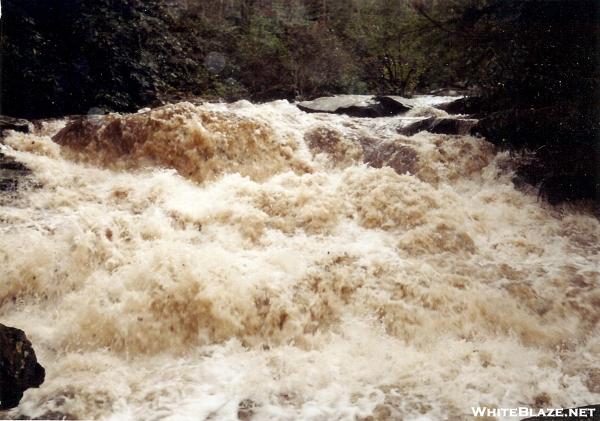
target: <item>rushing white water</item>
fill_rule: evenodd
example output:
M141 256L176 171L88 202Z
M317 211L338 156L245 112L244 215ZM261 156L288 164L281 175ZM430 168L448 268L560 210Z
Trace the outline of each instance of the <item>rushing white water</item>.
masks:
M3 323L25 330L47 372L43 386L27 391L19 407L1 416L54 417L131 420L296 420L471 419L471 406L566 407L600 402L600 288L600 225L596 219L572 208L553 209L511 185L510 158L481 139L420 133L409 138L395 134L400 118L361 119L329 114L305 114L284 100L255 106L244 101L233 104L175 105L133 115L100 117L51 138L66 122L53 123L29 135L13 133L5 141L8 154L32 168L31 185L14 197L2 199L0 213L0 317ZM396 155L373 168L361 163L368 148L391 150ZM438 114L425 103L413 115Z

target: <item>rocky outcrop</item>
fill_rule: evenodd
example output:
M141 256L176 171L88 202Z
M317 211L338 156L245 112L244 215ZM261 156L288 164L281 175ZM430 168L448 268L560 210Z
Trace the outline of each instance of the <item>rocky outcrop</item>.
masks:
M45 369L37 362L36 355L31 343L27 338L23 331L15 328L5 326L0 323L0 409L4 410L16 407L19 403L26 389L38 387L43 383L45 376Z
M354 117L364 117L368 118L390 116L401 114L406 112L413 108L414 104L410 99L396 96L379 96L375 97L366 95L341 95L330 97L323 97L310 101L304 101L296 104L300 110L310 113L329 113L342 114Z
M413 108L415 104L413 100L406 98L398 96L378 96L374 98L383 108L388 115L396 115L401 114L408 111Z
M410 136L422 131L427 131L433 133L455 135L466 135L470 133L472 128L476 125L477 119L447 118L430 117L425 119L419 120L406 126L401 126L397 128L398 133L405 135Z

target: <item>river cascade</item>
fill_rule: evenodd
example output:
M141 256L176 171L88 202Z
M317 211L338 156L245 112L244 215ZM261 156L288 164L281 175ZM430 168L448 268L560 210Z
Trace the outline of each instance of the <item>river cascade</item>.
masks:
M447 115L431 106L445 99L425 97L403 117L362 118L302 111L289 102L206 104L178 103L136 113L88 117L80 121L57 120L38 125L31 134L10 132L1 151L31 169L15 194L0 194L0 321L26 331L47 374L44 385L26 392L18 408L0 414L0 418L25 417L127 420L305 420L472 419L471 407L571 407L600 402L600 263L600 222L573 205L549 207L533 192L514 188L512 158L481 138L420 132L406 137L397 129L427 116Z

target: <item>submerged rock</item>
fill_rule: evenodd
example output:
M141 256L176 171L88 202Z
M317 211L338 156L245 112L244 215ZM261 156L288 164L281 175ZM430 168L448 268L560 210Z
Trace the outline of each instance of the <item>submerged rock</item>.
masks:
M8 327L0 324L0 409L9 409L17 406L22 398L24 391L30 388L38 387L44 382L45 374L45 370L37 361L35 353L30 342L23 331L12 327Z
M470 133L472 129L477 123L477 119L468 119L446 118L430 117L425 119L419 120L406 126L399 127L397 130L400 134L410 136L422 131L426 131L439 134L460 135L466 135Z

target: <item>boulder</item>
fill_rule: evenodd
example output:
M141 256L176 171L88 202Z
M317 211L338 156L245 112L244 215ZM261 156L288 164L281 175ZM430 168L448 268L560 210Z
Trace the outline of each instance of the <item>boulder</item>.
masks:
M415 106L415 101L410 99L399 96L379 96L374 99L381 104L389 115L395 115L403 113L408 111Z
M398 127L397 132L407 136L411 136L422 131L428 131L432 133L455 135L465 135L470 134L471 130L477 123L477 119L448 118L431 117L414 122L405 126Z
M449 102L435 105L435 107L451 114L459 114L477 116L481 114L485 105L483 98L479 97L461 97L457 99Z
M337 114L342 114L347 115L351 117L368 118L375 118L384 116L388 115L380 104L371 104L363 106L354 105L347 107L338 108L335 112Z
M19 119L7 116L0 115L0 137L5 130L13 130L27 133L29 130L29 121L23 119Z
M466 135L470 134L472 128L476 125L477 121L476 119L463 119L441 118L436 118L433 123L429 131L433 133L445 134Z
M297 103L297 107L303 111L310 113L341 113L338 109L346 109L354 107L359 108L368 108L376 103L371 95L337 95L339 96L322 97L309 101L305 101Z
M402 125L397 128L397 132L406 136L411 136L422 131L428 131L431 127L433 123L436 118L434 117L429 117L427 118L421 119L408 124L409 125Z
M342 114L354 117L364 117L369 118L391 116L400 114L406 112L414 106L413 100L396 96L381 96L375 97L367 95L340 95L331 97L323 97L310 101L305 101L297 103L297 107L303 111L311 113L327 113Z
M43 383L45 376L45 370L37 361L35 353L30 342L23 331L12 327L8 327L0 324L0 409L4 410L16 407L19 403L26 389L38 387Z

